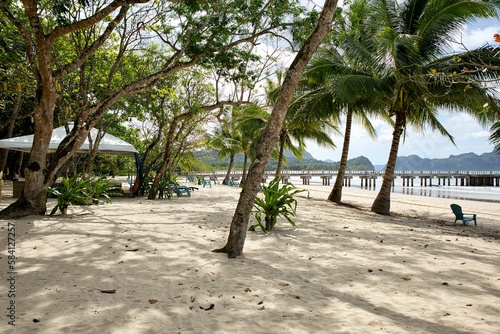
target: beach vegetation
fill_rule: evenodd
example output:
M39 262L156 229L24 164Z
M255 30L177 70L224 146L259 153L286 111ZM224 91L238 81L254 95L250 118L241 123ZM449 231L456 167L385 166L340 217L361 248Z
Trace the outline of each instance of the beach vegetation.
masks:
M111 196L121 196L121 189L117 189L117 185L110 180L103 176L96 178L86 179L82 179L80 173L69 178L63 177L60 183L50 187L45 191L40 193L56 197L57 203L50 213L50 215L54 215L58 210L62 214L67 214L67 210L70 205L83 205L87 206L92 204L111 203ZM104 201L100 199L104 197Z
M240 111L235 119L236 129L241 135L241 146L243 153L235 155L234 160L234 168L242 168L242 183L244 183L248 169L248 162L254 160L256 152L262 138L261 137L267 123L269 116L268 111L264 108L260 108L253 106L242 106ZM271 157L277 157L277 151L273 150ZM243 155L243 159L241 159L241 155Z
M332 32L323 47L318 51L309 64L303 79L302 95L297 101L301 109L309 110L313 109L324 117L329 117L339 124L345 119L344 138L341 157L335 182L327 200L337 203L341 203L344 177L348 164L348 157L353 121L357 121L371 137L376 137L376 132L370 120L371 117L384 117L384 103L380 101L388 96L379 90L380 84L374 75L372 67L374 63L368 56L360 57L360 53L366 52L361 46L366 39L363 29L363 24L366 14L366 1L354 1L346 10L342 11L343 15L337 15ZM353 89L354 85L358 89Z
M335 144L329 135L334 131L338 131L336 125L332 122L329 114L322 113L320 109L316 108L302 108L300 104L292 102L286 115L278 140L278 154L275 175L276 178L280 177L283 166L285 150L292 153L295 158L301 160L306 148L305 140L309 139L314 141L320 146L335 148ZM281 72L277 72L277 82L273 82L269 80L266 89L267 103L272 107L275 103L282 84L282 80L283 76Z
M492 125L491 130L492 132L489 138L490 142L494 145L494 150L497 155L500 156L500 120L498 121L497 121Z
M453 138L438 120L439 108L460 112L466 112L483 124L494 117L494 113L487 114L484 107L494 104L497 94L490 84L481 83L491 80L497 80L499 72L495 70L483 71L481 57L492 53L480 48L475 50L450 53L456 31L477 18L497 17L499 6L497 2L483 1L445 1L407 0L390 7L387 2L377 1L369 2L367 22L372 31L366 34L373 42L366 48L378 61L373 67L383 82L392 92L389 96L386 112L394 119L394 129L390 151L381 187L371 209L375 213L390 214L390 196L398 150L401 139L405 136L407 126L411 125L416 131L423 131L426 127L436 131L453 141Z
M104 176L101 176L96 178L91 179L91 181L86 187L86 193L92 200L92 204L111 203L111 197L116 197L122 195L122 189L110 179L109 179ZM100 199L104 197L104 200Z
M294 93L307 64L310 60L330 30L333 18L337 5L337 0L326 0L315 24L314 28L306 41L302 43L300 49L296 54L285 75L285 77L262 137L260 144L250 168L236 208L231 222L230 231L227 242L222 248L214 250L216 252L226 253L229 258L235 258L242 254L250 217L253 208L254 200L257 194L268 161L279 137L288 108L293 98Z
M89 206L92 202L92 198L88 192L88 188L91 182L91 179L81 180L81 175L75 175L69 178L63 177L61 183L57 185L49 187L47 190L41 193L51 195L56 197L57 203L50 213L50 215L54 215L59 210L62 215L67 214L67 210L70 205L84 205Z
M260 43L259 39L270 35L274 40L286 34L307 15L307 10L297 1L250 2L240 1L167 1L130 0L126 1L110 1L100 7L89 1L77 1L79 6L59 6L49 1L42 4L7 2L0 6L0 14L3 24L2 34L7 33L15 41L17 54L14 58L23 64L29 77L30 86L22 92L31 92L32 108L30 108L34 137L33 145L24 169L25 185L21 197L2 211L2 217L18 217L33 214L45 214L47 201L44 197L38 198L38 194L49 187L65 164L73 158L90 131L110 111L120 113L118 106L129 107L124 101L129 97L149 92L155 88L164 89L163 81L184 70L193 69L199 66L217 74L219 81L241 77L241 65L257 57L252 47ZM48 155L48 146L55 123L74 120L74 126L54 154ZM217 93L210 105L214 114L232 101L222 101ZM200 106L193 105L184 112L196 112ZM138 112L136 119L141 121L142 115ZM68 117L64 115L66 110L72 111ZM29 22L40 22L36 26ZM168 87L175 90L175 84Z
M289 183L285 184L280 187L281 178L276 178L271 180L268 186L263 185L263 197L257 196L254 201L254 214L257 224L251 225L248 230L254 231L256 227L260 227L262 231L267 233L273 229L279 218L283 218L295 227L296 225L292 218L296 216L297 200L293 197L297 194L307 190L301 189L297 189L293 184ZM264 222L263 224L262 217L264 214Z
M217 150L219 159L229 158L229 163L226 175L222 183L227 185L233 168L235 155L243 152L241 132L237 128L236 122L232 121L228 121L223 123L220 127L216 129L212 135L209 135L208 142L209 147Z

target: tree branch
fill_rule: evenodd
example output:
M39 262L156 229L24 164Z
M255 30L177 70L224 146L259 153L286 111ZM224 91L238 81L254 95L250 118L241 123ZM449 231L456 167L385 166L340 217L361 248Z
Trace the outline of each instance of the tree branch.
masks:
M103 45L115 28L120 21L123 20L129 8L124 6L120 10L119 14L109 23L106 29L101 36L90 45L90 47L83 51L78 58L75 59L70 63L66 65L60 69L54 72L54 78L59 78L64 76L74 71L79 67Z
M120 7L128 9L129 5L145 3L149 2L149 0L115 0L109 5L88 18L66 25L57 27L47 36L50 44L54 43L60 37L71 33L91 26L98 22L102 21L107 16L115 10Z

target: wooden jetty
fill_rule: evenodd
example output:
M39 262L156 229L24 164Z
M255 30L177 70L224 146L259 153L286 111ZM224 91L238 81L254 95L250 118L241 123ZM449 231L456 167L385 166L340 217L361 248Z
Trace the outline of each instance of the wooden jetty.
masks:
M416 179L420 179L420 187L445 186L489 186L496 187L500 186L500 171L399 171L394 172L394 179L401 178L403 187L413 187ZM331 182L337 175L337 171L290 171L286 170L282 172L282 182L285 183L289 182L291 177L300 178L303 185L309 185L313 176L319 177L322 181L322 185L329 186ZM351 182L355 176L360 179L362 187L375 187L378 177L383 178L385 172L381 171L346 171L343 181L343 185L347 187L351 187ZM202 175L205 177L215 176L225 178L227 171L218 171L213 173L201 172L190 172L189 175ZM267 171L262 179L264 180L270 177L274 178L274 172ZM231 173L231 177L241 177L242 171L236 170Z

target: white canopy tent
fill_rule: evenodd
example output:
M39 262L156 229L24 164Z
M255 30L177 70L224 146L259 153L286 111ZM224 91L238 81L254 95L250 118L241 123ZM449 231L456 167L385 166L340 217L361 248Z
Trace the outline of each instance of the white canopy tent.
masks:
M110 134L105 134L100 143L98 149L100 153L132 156L138 152L132 145ZM23 136L0 140L0 149L6 149L26 152L30 152L34 139L34 135ZM55 152L60 143L66 136L66 131L64 125L53 130L51 140L49 146L49 153ZM89 153L89 142L87 138L77 153ZM95 143L97 136L98 130L92 127L91 132L91 137ZM73 126L70 123L70 128Z

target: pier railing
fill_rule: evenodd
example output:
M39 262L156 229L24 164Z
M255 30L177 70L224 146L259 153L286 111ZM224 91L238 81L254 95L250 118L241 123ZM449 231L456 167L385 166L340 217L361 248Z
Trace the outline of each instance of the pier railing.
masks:
M437 179L439 185L447 185L453 185L450 179L454 179L455 186L500 186L500 171L456 171L394 171L394 179L400 177L403 181L403 186L414 186L413 180L418 177L420 180L420 186L427 186L428 180L431 187L433 179ZM303 180L304 184L309 184L309 179L313 176L319 176L323 181L323 185L330 185L330 179L338 174L337 170L317 170L311 171L307 170L285 170L280 173L287 180L292 177L299 177ZM379 177L383 177L385 171L346 171L344 177L345 181L344 184L350 184L350 180L356 176L360 178L362 182L366 182L377 179ZM205 177L219 177L224 178L227 173L227 169L213 172L189 172L189 175L201 175ZM230 176L237 179L242 177L243 170L232 170ZM264 179L275 176L275 171L265 171Z

